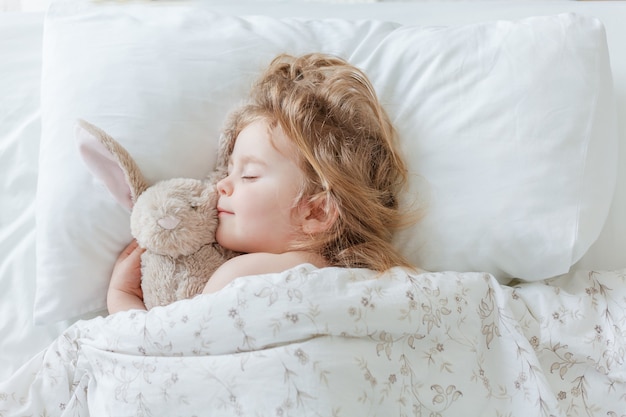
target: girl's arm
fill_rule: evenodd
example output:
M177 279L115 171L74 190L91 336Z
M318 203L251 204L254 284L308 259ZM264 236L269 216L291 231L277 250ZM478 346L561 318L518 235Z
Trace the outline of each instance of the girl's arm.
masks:
M141 255L145 249L140 248L134 239L122 252L119 256L115 264L108 289L107 298L107 307L110 314L131 309L139 309L146 310L143 300L143 294L141 288Z
M280 254L260 253L255 253L240 255L227 261L218 268L209 280L204 289L203 293L211 293L219 291L235 279L243 276L281 272L303 263L311 263L319 267L325 266L325 262L320 258L305 252L292 251ZM122 252L115 263L107 295L107 307L110 314L131 309L137 309L146 310L141 289L141 255L144 250L138 246L137 242L133 240Z

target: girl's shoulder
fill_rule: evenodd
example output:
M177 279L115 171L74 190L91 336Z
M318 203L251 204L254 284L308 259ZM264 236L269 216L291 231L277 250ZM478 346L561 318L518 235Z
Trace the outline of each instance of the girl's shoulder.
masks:
M255 253L243 254L236 257L232 258L220 266L211 277L205 286L204 293L212 293L218 291L237 278L245 276L272 273L279 273L302 264L309 263L320 268L328 265L321 256L303 251L290 251L278 254L270 253Z

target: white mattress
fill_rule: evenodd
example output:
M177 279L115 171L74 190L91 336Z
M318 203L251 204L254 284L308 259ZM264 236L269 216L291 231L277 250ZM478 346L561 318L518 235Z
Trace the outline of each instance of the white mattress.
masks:
M1 13L0 18L0 98L0 230L0 330L0 381L5 379L30 358L43 349L70 324L65 322L44 326L35 326L32 321L35 279L35 199L40 128L39 89L41 70L41 48L43 13ZM267 13L277 16L326 17L375 18L415 24L448 25L500 18L519 18L532 15L576 11L597 16L606 24L613 69L619 115L626 112L626 56L620 43L626 36L623 24L626 14L626 3L610 2L553 2L506 3L488 2L479 5L474 2L446 3L380 3L355 5L339 4L295 4L255 2L241 2L221 8L234 13ZM622 162L615 200L606 226L598 241L578 264L578 269L617 269L626 267L626 165ZM622 120L619 128L621 141L620 160L626 161L626 123Z

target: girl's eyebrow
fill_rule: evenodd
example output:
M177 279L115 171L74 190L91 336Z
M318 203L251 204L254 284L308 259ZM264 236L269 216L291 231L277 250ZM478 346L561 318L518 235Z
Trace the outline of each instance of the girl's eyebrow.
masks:
M243 165L254 163L252 164L267 165L268 165L266 161L252 154L248 154L239 158L239 162ZM230 157L229 156L228 164L231 165L233 164L233 160L232 153Z

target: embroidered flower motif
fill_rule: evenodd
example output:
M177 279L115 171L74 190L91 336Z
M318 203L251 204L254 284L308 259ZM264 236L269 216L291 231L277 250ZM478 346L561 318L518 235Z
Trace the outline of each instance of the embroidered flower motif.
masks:
M295 352L295 356L298 358L299 362L303 365L307 364L309 359L308 355L301 349L297 349Z
M538 349L539 345L539 338L536 336L532 336L529 341L532 347L536 350Z
M290 321L294 324L295 324L299 321L299 317L298 314L286 312L284 315L285 319L289 320Z
M239 318L238 317L234 324L236 329L241 330L245 327L245 322L243 319Z

